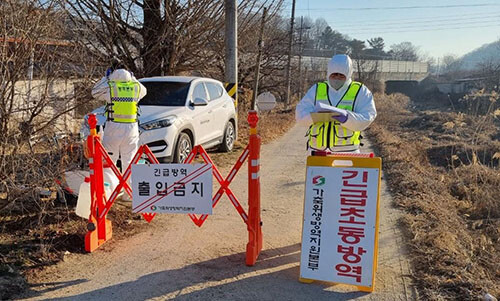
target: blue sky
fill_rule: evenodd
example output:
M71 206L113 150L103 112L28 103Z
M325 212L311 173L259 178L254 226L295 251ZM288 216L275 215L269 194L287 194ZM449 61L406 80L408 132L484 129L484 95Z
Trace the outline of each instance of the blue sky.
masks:
M462 55L483 45L500 39L500 0L422 0L418 1L374 0L347 1L331 0L297 0L296 7L296 17L307 16L313 19L324 18L332 28L357 39L366 40L370 38L380 36L384 38L386 47L404 41L409 41L420 47L421 51L433 57L440 57L446 54ZM283 15L290 18L292 0L286 0L285 4L288 12Z

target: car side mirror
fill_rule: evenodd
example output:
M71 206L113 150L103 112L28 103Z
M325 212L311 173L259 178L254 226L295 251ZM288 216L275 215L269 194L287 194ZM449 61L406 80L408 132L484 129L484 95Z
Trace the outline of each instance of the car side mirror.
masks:
M193 106L204 106L208 105L208 101L202 98L195 98L193 102L192 103Z

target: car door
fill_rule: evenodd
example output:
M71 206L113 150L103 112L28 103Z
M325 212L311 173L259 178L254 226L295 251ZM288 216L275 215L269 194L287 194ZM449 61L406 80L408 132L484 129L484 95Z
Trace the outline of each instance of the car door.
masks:
M213 121L212 125L213 131L212 135L212 139L218 138L223 136L226 124L228 119L227 114L228 109L227 108L228 104L223 97L223 90L222 86L214 82L206 82L205 84L207 88L210 100L209 104L210 108L209 113L213 116L212 121Z
M211 127L212 117L210 113L210 106L209 105L205 106L189 106L192 111L192 121L195 133L194 133L196 141L192 143L200 144L205 143L210 140L211 132ZM205 86L203 82L195 83L192 92L191 101L193 101L197 98L200 98L209 101L208 95Z

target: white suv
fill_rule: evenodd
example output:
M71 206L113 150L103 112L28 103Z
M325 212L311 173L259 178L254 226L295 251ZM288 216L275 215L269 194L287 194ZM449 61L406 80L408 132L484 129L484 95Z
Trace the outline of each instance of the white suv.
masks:
M237 137L236 115L233 100L226 92L221 82L207 78L172 76L146 78L138 80L147 88L147 94L139 103L139 112L140 144L147 144L160 162L182 162L192 150L193 145L203 145L206 149L218 146L221 151L230 151ZM104 124L105 120L103 113L104 108L100 107L93 112L99 115L99 125ZM88 129L82 130L85 134Z

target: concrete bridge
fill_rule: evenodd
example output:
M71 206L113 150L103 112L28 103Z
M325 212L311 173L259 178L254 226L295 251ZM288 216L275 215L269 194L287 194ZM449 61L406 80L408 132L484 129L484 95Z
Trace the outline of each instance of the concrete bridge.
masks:
M419 82L429 75L428 64L423 62L404 61L384 60L353 60L354 73L353 77L360 77L355 74L361 72L366 74L370 74L370 78L384 82L393 81L404 81ZM326 72L328 62L331 58L321 57L303 56L301 62L303 70L308 70L308 72L317 72L324 76ZM298 57L294 57L294 63L298 65Z

